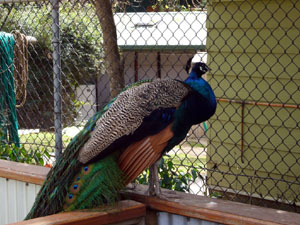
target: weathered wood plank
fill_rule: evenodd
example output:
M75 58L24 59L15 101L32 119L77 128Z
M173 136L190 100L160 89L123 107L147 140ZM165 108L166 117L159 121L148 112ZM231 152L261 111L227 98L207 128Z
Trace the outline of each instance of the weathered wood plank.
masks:
M162 194L167 199L163 199L154 197L150 197L144 194L148 186L138 185L136 189L132 190L127 190L124 194L125 198L127 198L144 203L149 207L154 210L172 213L198 219L216 222L223 224L264 225L280 225L278 224L294 225L299 224L300 218L300 214L266 208L235 202L227 201L183 193L163 189Z
M44 217L37 218L31 220L14 223L14 225L27 225L31 224L48 225L54 224L59 225L57 224L64 225L91 225L89 224L98 225L109 224L113 223L117 223L138 218L143 218L146 214L146 206L143 204L129 200L124 200L113 206L109 208L99 209L94 209L91 211L66 212Z
M0 160L0 177L16 180L30 183L35 184L39 184L39 185L43 184L45 178L50 169L45 167L38 166L20 163L9 161L4 160Z

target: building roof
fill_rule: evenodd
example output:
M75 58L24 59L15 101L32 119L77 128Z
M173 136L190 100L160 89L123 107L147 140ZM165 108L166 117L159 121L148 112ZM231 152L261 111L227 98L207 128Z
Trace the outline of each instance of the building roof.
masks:
M189 11L187 12L151 12L129 13L116 13L114 17L117 30L118 44L122 50L189 50L205 50L207 32L206 27L206 21L207 15L206 11Z

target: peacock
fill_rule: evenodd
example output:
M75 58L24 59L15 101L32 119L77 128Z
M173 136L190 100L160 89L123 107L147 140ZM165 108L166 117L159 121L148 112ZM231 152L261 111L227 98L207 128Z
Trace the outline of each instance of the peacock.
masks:
M209 84L202 77L209 69L205 63L199 62L191 64L191 58L187 64L186 69L190 74L184 82L172 79L163 79L140 81L125 88L117 97L113 99L100 111L90 118L84 127L71 141L54 166L49 172L45 181L36 198L34 205L25 219L30 219L53 214L63 211L68 211L92 208L118 201L120 190L132 181L144 170L152 165L161 158L163 154L170 150L185 138L192 125L208 120L216 112L216 99L213 91Z

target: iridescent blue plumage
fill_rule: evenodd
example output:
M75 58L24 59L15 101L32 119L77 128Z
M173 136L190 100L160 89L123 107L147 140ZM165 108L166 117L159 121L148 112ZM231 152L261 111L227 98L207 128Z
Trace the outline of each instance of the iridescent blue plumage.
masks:
M192 65L192 69L184 83L191 88L190 92L186 98L183 101L179 108L175 111L173 115L174 119L172 127L172 131L174 132L174 136L169 142L164 152L171 150L174 146L180 143L186 136L188 132L192 125L198 124L207 120L215 113L216 109L216 99L213 91L210 85L202 77L209 69L206 64L199 62ZM188 64L185 70L189 71L190 67ZM191 64L191 60L187 62Z
M212 115L215 112L217 103L215 95L211 87L206 80L205 80L201 77L210 69L203 63L195 63L193 66L188 78L185 81L186 85L187 84L195 90L205 98L209 100L209 104L205 110L208 110L207 114L209 114L213 111Z

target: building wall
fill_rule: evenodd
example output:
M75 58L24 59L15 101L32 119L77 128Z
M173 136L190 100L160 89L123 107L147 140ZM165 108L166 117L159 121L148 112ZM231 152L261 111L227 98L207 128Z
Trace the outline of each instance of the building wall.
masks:
M299 17L300 7L300 1L292 0L268 1L246 0L210 0L208 8L208 19L207 23L208 35L207 45L208 53L208 63L212 70L213 77L209 76L209 81L215 91L216 97L221 98L260 102L292 104L300 104L299 86L300 80L299 66L300 62L300 21ZM241 151L241 104L233 103L219 102L216 114L211 121L210 137L211 144L208 151L208 182L211 187L219 186L218 190L227 190L236 193L249 195L273 200L292 201L300 202L298 195L300 188L299 181L300 161L300 131L299 127L300 119L300 110L298 109L251 105L245 104L244 113L244 162L242 162Z
M195 54L193 53L189 53L179 52L175 53L169 52L160 52L160 58L161 78L167 78L178 79L183 80L187 78L186 70L184 70L187 60ZM138 58L137 57L138 69L138 80L153 79L158 78L158 61L157 57L159 52L153 51L155 52L147 51L145 52L137 52ZM135 62L135 52L124 52L123 55L124 59L125 71L126 82L129 83L134 82Z

